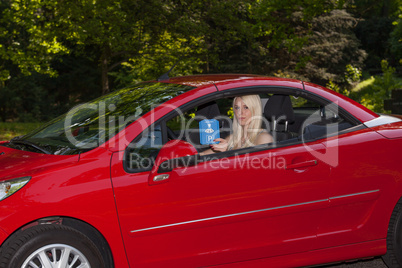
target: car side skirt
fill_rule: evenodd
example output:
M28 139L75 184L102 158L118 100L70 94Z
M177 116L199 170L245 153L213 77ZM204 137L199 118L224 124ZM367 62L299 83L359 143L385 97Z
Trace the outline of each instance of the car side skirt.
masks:
M386 239L382 239L378 240L370 241L367 242L335 247L323 249L300 253L288 255L279 256L271 258L267 258L236 263L214 266L212 267L228 267L232 268L241 267L245 267L249 268L256 267L300 267L316 265L331 264L339 263L349 261L361 260L383 255L386 253Z

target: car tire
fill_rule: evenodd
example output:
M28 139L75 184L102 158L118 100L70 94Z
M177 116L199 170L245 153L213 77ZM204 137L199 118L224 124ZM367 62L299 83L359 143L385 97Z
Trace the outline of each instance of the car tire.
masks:
M9 268L16 268L41 267L45 268L58 267L79 267L79 265L88 268L105 268L105 264L99 251L95 244L86 236L82 233L72 228L59 225L38 225L16 233L2 245L0 252L0 267ZM30 261L37 265L29 265Z
M387 252L382 258L386 265L390 268L397 268L402 267L402 199L396 205L391 216L388 229L387 238Z

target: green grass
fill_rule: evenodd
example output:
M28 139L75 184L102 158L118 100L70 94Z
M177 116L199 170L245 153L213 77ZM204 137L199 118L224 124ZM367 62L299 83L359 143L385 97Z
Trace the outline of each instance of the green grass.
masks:
M370 77L369 79L364 80L355 86L352 90L352 92L357 92L366 87L374 83L375 78L374 77Z
M369 86L373 84L375 80L375 77L371 76L373 77L371 77L367 79L362 81L355 86L351 91L353 92L357 92L363 89L364 88ZM394 79L396 83L402 83L402 78L398 77L395 77Z
M0 141L5 141L9 140L14 137L26 134L42 125L42 123L12 123L0 122Z

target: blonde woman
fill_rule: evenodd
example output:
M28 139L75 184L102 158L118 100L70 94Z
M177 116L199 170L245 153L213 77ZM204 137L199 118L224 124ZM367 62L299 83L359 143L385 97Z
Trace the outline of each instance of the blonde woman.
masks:
M258 95L246 95L244 96L236 97L233 102L234 119L233 120L233 133L224 139L220 138L213 140L220 142L217 144L212 144L211 148L201 153L201 155L210 154L214 152L222 152L235 149L244 148L267 143L273 142L273 138L268 132L261 128L262 124L262 109L261 100Z

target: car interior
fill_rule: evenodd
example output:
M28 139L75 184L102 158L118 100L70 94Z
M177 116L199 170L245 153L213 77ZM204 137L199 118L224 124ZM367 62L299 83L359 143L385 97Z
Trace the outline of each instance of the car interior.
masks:
M300 97L282 94L260 94L263 114L263 126L272 136L275 142L267 145L274 147L285 146L293 144L322 138L339 133L356 125L352 122L340 116L335 105L322 105L316 102ZM215 119L219 121L220 137L225 139L231 132L233 115L232 103L234 97L228 97L206 102L182 112L178 115L165 121L167 140L183 140L190 143L200 152L201 152L211 147L207 144L203 146L200 142L200 137L199 122L204 119ZM135 158L128 159L129 156L141 157L141 161L147 161L150 163L145 167L151 168L158 152L164 143L163 133L161 125L157 123L150 132L145 131L140 139L136 139L129 147L126 160L130 169L137 170L137 167L130 164L139 161Z

